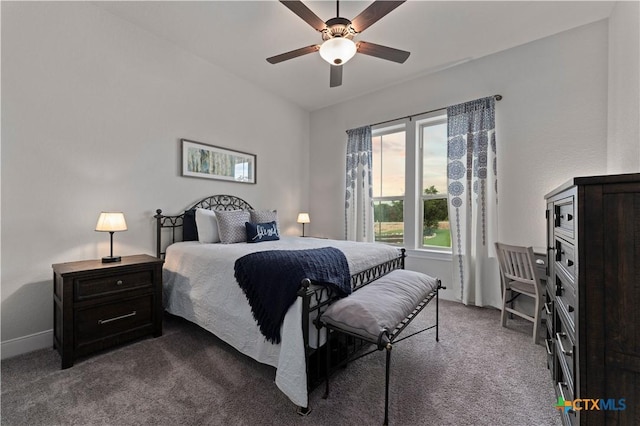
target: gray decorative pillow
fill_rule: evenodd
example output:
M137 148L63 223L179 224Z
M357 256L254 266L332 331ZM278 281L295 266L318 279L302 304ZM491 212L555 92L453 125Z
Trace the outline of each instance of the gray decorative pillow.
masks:
M275 221L278 232L279 234L279 223L278 219L277 210L250 210L251 219L250 222L253 223L266 223Z
M221 243L226 244L246 242L246 232L245 223L250 221L250 212L243 210L234 210L232 211L216 211L216 217L218 221L218 228Z

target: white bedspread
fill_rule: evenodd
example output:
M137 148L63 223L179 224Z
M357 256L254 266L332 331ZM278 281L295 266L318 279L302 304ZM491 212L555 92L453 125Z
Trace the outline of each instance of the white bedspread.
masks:
M260 362L276 367L276 384L297 406L308 407L307 383L302 329L301 325L302 303L299 297L286 314L281 331L281 344L272 344L262 335L252 314L246 297L234 278L234 263L237 258L253 252L269 250L295 250L326 247L336 247L346 255L351 275L398 257L398 248L380 244L297 237L282 237L277 241L254 243L222 244L201 244L197 242L183 242L173 244L167 248L163 272L164 306L169 313L180 316L208 330L244 354Z

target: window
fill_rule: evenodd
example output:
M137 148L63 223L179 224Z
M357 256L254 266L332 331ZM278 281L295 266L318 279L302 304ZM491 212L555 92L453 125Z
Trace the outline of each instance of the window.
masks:
M446 115L426 120L419 125L419 147L421 147L421 166L422 184L420 189L423 224L422 222L422 242L421 246L435 248L451 248L451 236L449 226L447 190L447 124Z
M404 245L404 223L403 212L405 188L406 136L403 127L400 131L397 127L389 127L372 135L372 152L374 212L374 219L375 241L400 245Z
M447 126L446 113L441 112L382 126L375 127L372 134L373 152L373 184L375 241L415 248L450 251L451 245L451 237L449 227L447 189Z

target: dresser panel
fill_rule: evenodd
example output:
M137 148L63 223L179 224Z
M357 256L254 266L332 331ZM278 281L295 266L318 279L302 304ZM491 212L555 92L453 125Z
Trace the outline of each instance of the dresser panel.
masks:
M553 355L555 369L554 384L557 397L573 402L578 409L566 409L560 415L564 425L640 425L640 174L629 174L575 178L546 195L548 259L547 306L554 306L553 334L547 328L547 350ZM590 409L590 400L599 400L599 409Z

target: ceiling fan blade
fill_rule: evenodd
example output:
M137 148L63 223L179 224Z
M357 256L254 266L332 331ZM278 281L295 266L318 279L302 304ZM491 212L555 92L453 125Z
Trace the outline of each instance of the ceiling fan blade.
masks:
M410 55L410 52L405 51L389 47L368 42L361 41L357 43L357 52L360 53L399 63L404 63Z
M267 61L272 64L275 64L307 54L315 52L320 49L320 45L313 45L301 48L288 52L282 54L267 58Z
M337 87L342 85L343 66L341 65L333 65L331 66L330 67L330 87Z
M378 0L375 1L356 17L352 21L352 27L356 32L360 33L406 1L396 1Z
M300 1L297 0L289 1L280 0L281 3L288 8L312 27L318 31L322 31L326 28L326 24L313 12L305 5Z

